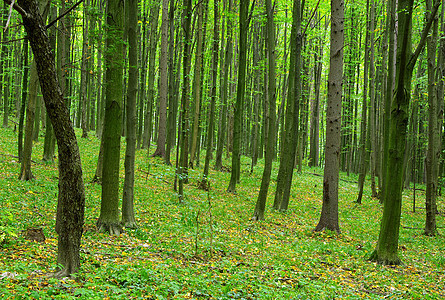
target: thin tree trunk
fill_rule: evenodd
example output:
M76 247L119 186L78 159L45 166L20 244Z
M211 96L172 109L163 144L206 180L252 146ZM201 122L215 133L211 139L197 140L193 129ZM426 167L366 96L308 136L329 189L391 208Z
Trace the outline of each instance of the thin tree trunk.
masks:
M276 132L275 128L276 118L276 83L275 79L276 75L275 44L274 8L272 5L271 0L266 0L267 30L267 37L268 65L268 92L269 96L268 131L269 132L267 140L265 162L260 189L257 200L253 216L253 220L264 220L264 214L270 180L272 165L274 154L275 136Z

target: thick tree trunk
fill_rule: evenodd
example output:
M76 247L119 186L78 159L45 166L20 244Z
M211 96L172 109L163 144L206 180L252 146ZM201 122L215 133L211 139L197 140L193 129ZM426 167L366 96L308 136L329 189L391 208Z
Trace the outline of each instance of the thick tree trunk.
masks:
M331 0L331 27L330 50L330 63L328 83L328 91L326 119L325 167L323 185L323 202L321 214L319 222L314 231L321 231L327 229L339 233L340 231L338 220L338 192L339 170L340 141L341 135L341 105L342 97L343 63L344 25L344 0Z
M41 88L49 116L53 125L58 144L59 160L59 186L56 229L59 235L58 240L58 255L57 262L65 268L55 275L58 276L65 276L78 271L80 264L79 252L83 226L85 197L80 157L79 151L74 130L57 81L54 57L48 40L48 36L36 2L24 0L17 3L28 13L22 15L23 21L34 55L38 75L40 79Z
M106 87L106 94L105 92L106 104L103 134L103 162L102 185L101 210L97 225L99 231L109 232L111 234L119 235L121 231L121 226L119 220L119 173L120 151L120 141L122 129L122 110L123 66L123 39L122 39L124 12L124 1L120 0L108 0L107 5L106 49L113 47L115 51L107 51L105 54L105 65L107 66L105 83Z
M389 150L388 164L386 167L386 179L383 214L381 222L379 237L376 249L371 255L370 259L376 261L381 264L400 264L400 259L398 256L398 243L401 212L403 183L405 166L404 165L405 148L407 137L407 126L408 122L412 72L416 61L425 44L427 34L432 23L432 19L437 11L438 5L432 10L430 19L427 23L418 46L413 54L411 54L411 25L413 6L413 0L399 0L398 7L398 39L396 75L395 88L395 95L391 107Z

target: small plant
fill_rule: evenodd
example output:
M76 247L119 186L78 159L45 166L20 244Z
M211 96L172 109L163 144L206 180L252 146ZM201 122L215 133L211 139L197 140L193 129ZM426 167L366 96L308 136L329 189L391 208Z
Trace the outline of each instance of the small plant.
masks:
M1 211L0 212L0 245L8 241L9 238L13 237L17 237L17 234L15 229L13 225L12 224L14 220L13 214L8 211L4 210L3 210Z

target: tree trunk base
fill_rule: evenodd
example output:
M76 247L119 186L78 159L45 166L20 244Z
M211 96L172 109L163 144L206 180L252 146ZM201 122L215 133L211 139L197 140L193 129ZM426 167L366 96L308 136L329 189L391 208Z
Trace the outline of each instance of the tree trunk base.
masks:
M136 229L138 227L136 221L132 220L128 220L124 221L124 219L121 223L122 227L124 227L128 229Z
M114 235L119 236L123 231L121 224L113 222L107 222L99 220L98 219L96 226L99 232L104 233L109 233L110 235Z
M374 250L369 259L369 261L372 261L378 263L376 264L385 265L401 265L401 261L397 254L393 255L386 255L386 257L380 256L378 255L377 250Z
M198 182L198 189L206 191L209 191L210 186L207 178L203 178L202 180Z

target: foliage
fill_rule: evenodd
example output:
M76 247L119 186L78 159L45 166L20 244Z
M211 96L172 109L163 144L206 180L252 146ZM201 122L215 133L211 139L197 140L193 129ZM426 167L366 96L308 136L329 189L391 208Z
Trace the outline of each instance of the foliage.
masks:
M95 225L100 206L100 185L88 183L94 174L99 142L91 133L90 139L79 139L86 185L86 220L81 253L82 261L81 272L73 278L60 280L51 279L46 275L56 267L57 236L54 230L57 195L57 164L40 164L43 143L37 143L33 153L33 169L36 179L30 182L23 182L16 179L20 167L15 158L15 135L11 129L0 129L0 155L2 213L10 213L13 219L8 223L17 233L29 227L43 227L47 239L42 243L28 241L19 236L5 245L0 262L0 293L6 298L152 299L293 299L372 298L439 299L445 297L444 290L445 245L443 236L433 238L422 235L424 211L411 212L412 191L405 191L399 248L405 266L385 267L367 261L377 239L381 207L376 199L371 199L368 183L362 206L354 203L357 190L354 177L341 174L339 211L341 234L311 232L318 220L322 197L322 185L321 168L305 169L294 177L289 210L284 214L267 209L265 222L250 222L259 186L262 170L262 160L250 175L250 159L241 157L241 181L235 195L225 192L230 174L210 171L211 190L209 194L196 188L196 183L201 179L202 169L189 169L190 184L185 187L186 199L181 205L173 189L174 169L165 165L160 158L150 158L150 169L148 175L146 150L137 152L136 162L135 205L138 228L114 237L96 232ZM443 227L444 202L440 196L438 226ZM276 182L272 179L269 197L269 207ZM272 178L276 178L277 166L274 162ZM417 191L418 204L424 193ZM122 166L120 175L122 183L124 175Z

